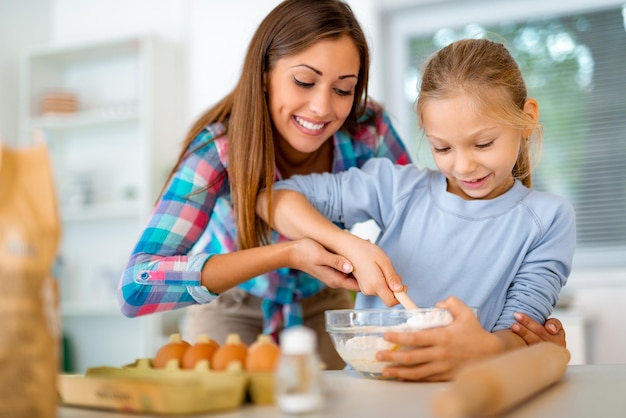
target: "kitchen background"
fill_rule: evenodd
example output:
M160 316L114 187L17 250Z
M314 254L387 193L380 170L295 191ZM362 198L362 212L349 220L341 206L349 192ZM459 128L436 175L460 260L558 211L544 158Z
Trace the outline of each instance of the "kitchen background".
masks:
M61 287L66 370L84 371L89 366L122 364L151 355L180 324L182 311L131 319L121 316L114 297L117 280L186 130L198 114L229 91L235 83L248 40L261 20L280 0L158 0L0 0L0 137L5 144L18 147L30 143L32 128L43 128L53 158L64 230L61 253L56 268ZM422 158L412 110L418 65L428 53L450 39L484 30L496 34L518 49L532 93L540 96L547 136L542 171L543 185L582 202L578 205L580 237L573 274L563 293L556 316L564 321L574 363L626 363L626 335L622 332L626 315L626 264L624 140L625 81L623 73L626 53L622 3L614 0L503 1L405 0L349 0L369 37L373 58L370 94L387 105L414 156ZM550 103L549 89L579 85L574 97L555 89L555 104ZM591 189L609 191L594 196L575 179L595 176ZM58 117L41 105L45 102L54 111L77 107L72 117ZM580 153L586 143L592 151L605 148L604 154L582 151L596 165L589 167ZM600 110L602 118L583 127L576 125ZM571 103L583 103L590 102L577 117ZM562 65L574 63L570 82ZM563 138L550 142L549 132L562 132ZM598 97L604 83L609 94ZM541 85L547 74L557 77ZM360 231L372 234L370 225ZM568 164L570 154L579 155ZM543 59L537 52L549 51ZM616 28L608 24L617 19Z

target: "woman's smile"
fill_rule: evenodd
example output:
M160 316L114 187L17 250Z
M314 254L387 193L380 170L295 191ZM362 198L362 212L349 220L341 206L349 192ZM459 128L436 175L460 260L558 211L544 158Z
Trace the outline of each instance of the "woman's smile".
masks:
M297 115L292 118L296 122L296 126L300 128L300 130L306 134L313 135L318 135L322 133L327 123L313 121Z

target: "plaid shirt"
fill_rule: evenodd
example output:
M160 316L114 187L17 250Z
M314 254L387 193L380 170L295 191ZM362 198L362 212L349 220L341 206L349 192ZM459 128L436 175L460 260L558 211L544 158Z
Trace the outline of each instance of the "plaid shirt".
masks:
M227 138L223 136L223 125L211 125L198 135L190 146L190 153L177 170L154 209L123 273L118 291L122 312L130 317L179 308L198 303L206 303L217 297L201 285L201 271L206 261L214 254L236 251L236 230L227 173L228 161ZM285 327L302 323L302 311L299 301L320 291L326 285L309 275L295 269L283 268L254 278L239 285L246 291L263 299L264 332L274 334L283 321ZM387 114L381 113L360 125L353 137L339 131L333 136L334 152L333 172L343 171L351 167L360 167L371 157L384 157L400 164L408 164L410 160L405 148L393 127ZM274 233L273 243L287 239Z

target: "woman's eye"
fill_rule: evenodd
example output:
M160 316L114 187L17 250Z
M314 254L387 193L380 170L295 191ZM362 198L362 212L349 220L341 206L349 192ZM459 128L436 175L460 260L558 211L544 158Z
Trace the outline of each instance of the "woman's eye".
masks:
M349 96L353 95L353 91L351 90L344 90L336 88L335 91L339 96Z
M294 77L294 80L295 84L301 87L305 88L309 88L314 86L314 83L308 83L301 81Z

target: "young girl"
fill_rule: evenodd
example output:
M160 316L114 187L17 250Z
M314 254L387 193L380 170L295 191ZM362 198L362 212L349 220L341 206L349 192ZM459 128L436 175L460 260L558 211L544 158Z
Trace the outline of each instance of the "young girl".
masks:
M277 5L266 17L253 35L243 64L241 76L234 90L199 119L188 134L176 166L130 258L120 283L119 294L122 312L131 317L190 306L183 335L192 342L202 332L223 344L228 333L237 333L246 344L252 343L260 333L277 334L280 328L302 323L317 330L321 358L331 370L345 366L337 355L324 329L324 310L353 307L352 295L345 289L358 290L357 282L342 270L347 263L344 258L328 252L319 244L309 239L290 242L283 237L273 236L270 245L258 247L268 228L255 214L257 192L280 178L316 172L337 172L360 166L371 157L381 157L400 164L408 164L409 158L386 113L367 98L369 51L364 34L350 7L341 0L285 0Z
M386 306L377 293L381 282L395 288L404 280L411 298L421 307L440 306L450 310L456 320L448 327L404 334L390 333L385 336L388 341L413 347L410 351L378 352L379 359L397 363L384 371L387 376L410 380L449 380L462 363L527 344L522 338L510 330L519 311L542 325L549 316L570 273L575 243L575 215L572 207L564 198L530 189L533 151L541 140L538 103L528 96L519 67L503 45L483 39L457 41L439 51L425 67L417 104L419 122L430 145L438 171L421 170L414 166L398 166L387 160L372 159L361 167L341 173L299 176L274 184L271 196L264 191L257 204L257 212L280 232L291 238L309 237L350 260L361 291L356 300L356 308L378 308ZM382 229L376 246L336 226L325 218L348 225L373 218ZM478 307L478 319L469 307Z

